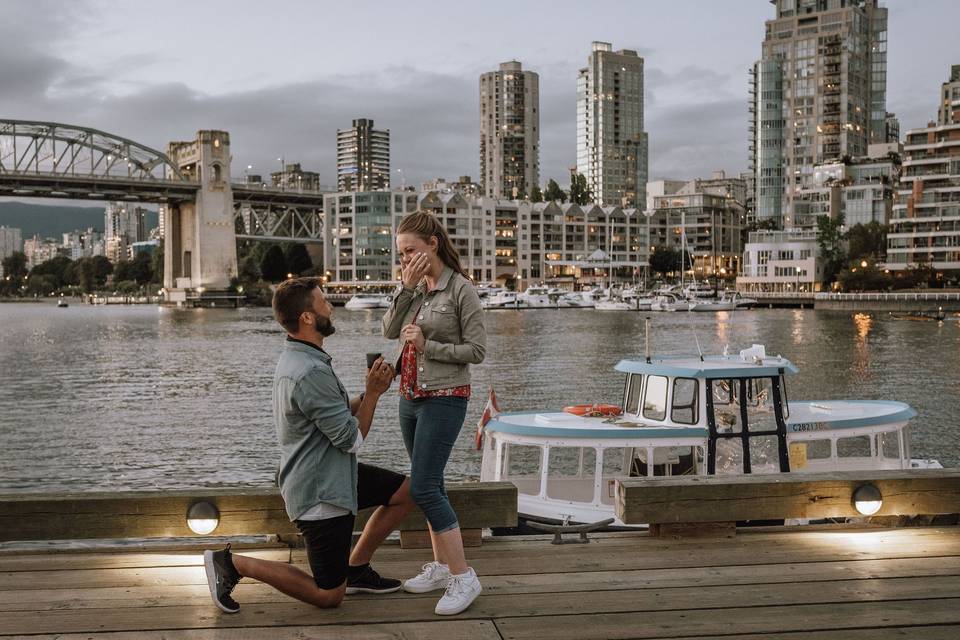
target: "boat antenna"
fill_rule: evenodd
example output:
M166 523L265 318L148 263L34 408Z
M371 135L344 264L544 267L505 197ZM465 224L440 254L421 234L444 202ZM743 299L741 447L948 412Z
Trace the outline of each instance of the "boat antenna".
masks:
M650 317L646 316L644 321L645 335L645 360L647 364L651 363L650 341L649 339Z
M704 361L704 357L698 337L696 332L694 330L694 336L698 351L700 360L702 362Z

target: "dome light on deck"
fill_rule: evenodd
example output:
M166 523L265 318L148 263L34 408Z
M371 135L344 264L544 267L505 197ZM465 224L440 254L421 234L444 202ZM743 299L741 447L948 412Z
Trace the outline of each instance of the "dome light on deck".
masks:
M215 530L219 523L219 512L215 505L206 501L200 501L192 505L189 509L187 515L187 525L190 530L196 534L201 535L205 535L209 534Z
M867 516L873 515L879 511L882 505L882 496L878 488L872 484L863 484L854 491L852 501L854 506L858 513Z

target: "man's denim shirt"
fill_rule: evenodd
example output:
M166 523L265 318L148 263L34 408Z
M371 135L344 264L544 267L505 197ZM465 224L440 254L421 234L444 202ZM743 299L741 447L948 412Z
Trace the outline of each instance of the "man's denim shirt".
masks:
M305 342L288 338L279 359L273 384L273 412L281 453L278 481L289 518L294 520L321 501L357 512L357 456L349 451L354 445L358 434L358 421L350 412L348 394L332 369L330 356L320 348Z

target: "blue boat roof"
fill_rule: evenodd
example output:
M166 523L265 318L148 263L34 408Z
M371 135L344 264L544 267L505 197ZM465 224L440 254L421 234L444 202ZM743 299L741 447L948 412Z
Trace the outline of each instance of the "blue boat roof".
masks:
M788 360L779 356L767 356L745 357L741 355L730 355L726 356L705 356L702 360L698 357L655 358L648 362L644 360L621 360L614 369L623 373L648 374L697 378L750 378L799 373L797 367Z

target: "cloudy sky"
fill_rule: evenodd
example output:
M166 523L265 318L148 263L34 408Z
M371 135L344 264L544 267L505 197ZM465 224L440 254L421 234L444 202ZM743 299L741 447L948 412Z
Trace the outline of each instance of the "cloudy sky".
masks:
M577 69L585 65L593 39L640 51L646 63L645 124L651 140L651 177L704 177L716 168L739 173L747 164L747 70L759 54L765 23L775 11L767 0L642 0L605 1L525 0L470 2L305 1L167 0L163 2L80 0L1 0L4 17L0 24L0 117L61 122L102 129L162 150L170 140L191 139L199 128L230 131L235 177L248 165L264 175L277 168L279 156L320 173L323 184L335 184L335 132L357 117L374 118L378 127L390 128L395 185L402 170L409 185L428 178L478 174L478 75L514 58L541 76L541 176L564 182L567 168L575 162L575 88ZM890 10L887 108L899 116L902 130L922 126L935 115L939 87L960 57L956 28L960 20L959 0L881 0Z

